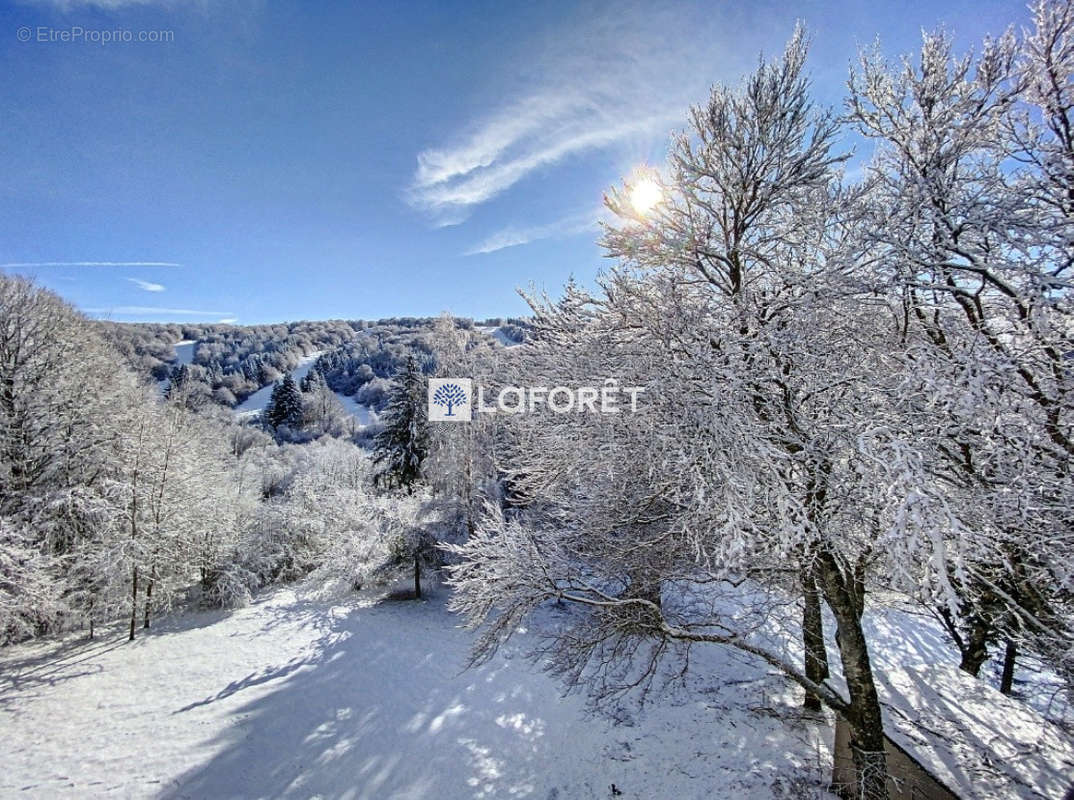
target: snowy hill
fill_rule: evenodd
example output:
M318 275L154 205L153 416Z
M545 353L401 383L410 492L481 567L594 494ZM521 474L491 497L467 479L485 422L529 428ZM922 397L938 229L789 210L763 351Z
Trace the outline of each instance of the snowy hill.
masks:
M527 635L482 668L463 670L472 636L444 606L442 594L427 602L330 604L281 589L234 613L210 612L172 619L130 644L119 631L91 643L70 638L17 645L0 653L0 725L6 742L0 750L0 796L31 798L142 797L195 798L255 797L392 798L628 798L787 797L793 784L820 798L830 756L825 725L799 715L784 681L712 648L701 653L687 691L663 690L655 703L620 710L615 718L587 714L581 697L560 697L561 685L519 655L533 641Z
M183 340L175 343L174 348L176 356L174 361L170 362L170 367L179 367L183 365L190 365L193 361L194 349L197 344L195 340ZM157 382L162 393L166 390L170 382L170 377Z
M238 406L234 410L236 415L240 418L252 417L265 409L270 401L275 384L270 383L249 396ZM317 359L322 355L324 351L316 351L302 358L299 364L291 374L297 383L309 373Z
M268 406L275 384L268 384L250 396L233 410L239 419L249 419L261 413ZM345 411L353 417L359 427L366 427L372 423L373 417L368 407L358 402L352 397L336 392L336 396L340 401ZM318 358L322 355L324 351L317 351L304 357L291 374L296 383L300 382L310 371Z
M507 348L519 345L521 342L514 340L504 331L503 326L474 326L477 330L491 337Z

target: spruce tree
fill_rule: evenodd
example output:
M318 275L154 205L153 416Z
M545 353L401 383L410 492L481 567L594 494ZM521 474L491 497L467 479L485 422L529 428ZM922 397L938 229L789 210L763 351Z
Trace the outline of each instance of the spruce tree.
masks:
M387 407L383 415L384 429L374 438L374 463L382 467L374 478L379 486L404 488L411 494L413 484L422 479L422 464L428 451L428 427L426 402L426 381L413 356L408 356L406 364L394 377Z
M287 375L284 379L276 384L273 390L270 401L265 410L265 422L274 429L284 425L293 427L300 424L302 419L302 398L299 389L291 375Z
M327 386L323 373L315 366L303 377L300 383L300 388L303 393L309 393L317 390L323 387Z

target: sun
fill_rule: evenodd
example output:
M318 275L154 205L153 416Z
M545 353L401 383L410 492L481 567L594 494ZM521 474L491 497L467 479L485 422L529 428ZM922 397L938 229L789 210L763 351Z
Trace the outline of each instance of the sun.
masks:
M662 192L660 186L650 178L645 178L635 183L630 192L630 201L636 212L640 214L646 214L662 200Z

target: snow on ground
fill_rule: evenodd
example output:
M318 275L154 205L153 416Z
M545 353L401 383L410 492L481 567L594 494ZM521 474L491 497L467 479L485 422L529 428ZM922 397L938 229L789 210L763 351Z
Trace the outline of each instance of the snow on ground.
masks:
M191 364L193 361L195 344L197 344L196 340L183 340L178 342L173 346L177 356L174 362L175 366L186 364Z
M482 668L462 669L473 637L445 607L443 589L429 601L380 603L356 599L344 605L310 599L288 589L267 593L246 609L174 617L129 644L118 627L92 644L70 637L15 646L0 652L0 796L32 798L85 797L246 798L274 797L365 798L529 798L551 800L612 797L612 783L622 798L702 798L819 796L830 764L828 725L798 714L796 695L765 669L716 648L696 649L687 689L660 689L650 704L620 710L616 717L587 713L582 697L560 695L561 686L520 654L533 640L522 634ZM807 787L802 795L791 795L791 785Z
M194 355L194 349L197 343L196 340L182 340L173 345L176 355L175 361L170 362L173 368L186 364L192 364ZM161 393L166 390L170 381L170 378L158 382Z
M477 330L487 335L491 336L506 347L511 347L519 345L520 343L512 339L503 331L501 327L493 326L475 326Z
M270 401L274 384L269 384L248 397L238 406L234 410L237 417L241 419L253 417L263 411ZM374 421L374 417L368 407L358 402L352 397L335 392L347 413L354 417L359 428L368 426ZM304 357L291 374L296 383L300 381L309 373L316 361L325 351L317 351Z
M1057 726L1049 725L1039 713L1020 701L1000 694L997 690L948 663L878 672L878 691L884 707L884 727L889 737L926 767L929 772L960 797L1014 797L1039 799L1064 797L1074 770L1074 746Z
M375 414L368 406L357 401L354 397L343 394L339 392L335 392L345 411L355 419L358 427L366 427L372 424L375 420Z
M270 383L248 397L233 410L238 418L251 417L259 413L266 408L271 398L274 384ZM301 381L312 368L314 363L325 351L316 351L301 359L298 366L292 371L291 375L296 382Z
M896 595L886 597L887 605L875 603L867 607L864 620L874 670L883 673L892 673L936 665L957 665L960 659L956 648L936 617L914 610ZM1019 654L1014 685L1016 698L1047 719L1069 726L1074 725L1074 713L1062 677L1025 654ZM982 667L979 680L988 686L998 690L1003 658L1003 647L992 647L990 660ZM834 637L834 620L826 620L830 655L837 653ZM835 663L834 674L842 672Z

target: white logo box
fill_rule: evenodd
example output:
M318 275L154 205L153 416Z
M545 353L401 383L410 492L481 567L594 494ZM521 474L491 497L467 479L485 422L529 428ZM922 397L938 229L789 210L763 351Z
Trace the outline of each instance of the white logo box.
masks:
M459 378L430 378L428 385L428 421L459 422L469 422L472 418L472 405L473 401L472 380Z

